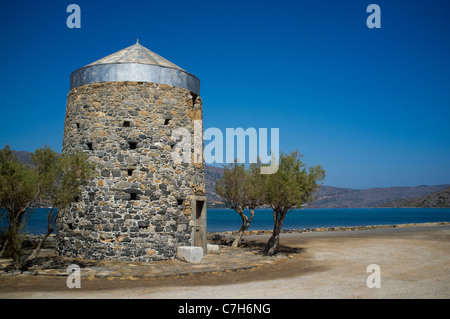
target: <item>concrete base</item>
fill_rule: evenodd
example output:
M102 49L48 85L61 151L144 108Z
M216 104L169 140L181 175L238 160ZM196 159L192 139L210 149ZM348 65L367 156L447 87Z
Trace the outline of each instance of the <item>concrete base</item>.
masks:
M202 262L203 258L203 248L201 247L183 246L179 246L181 247L177 247L177 259L191 263L198 263Z
M220 253L219 245L207 244L207 254L215 255L219 255Z

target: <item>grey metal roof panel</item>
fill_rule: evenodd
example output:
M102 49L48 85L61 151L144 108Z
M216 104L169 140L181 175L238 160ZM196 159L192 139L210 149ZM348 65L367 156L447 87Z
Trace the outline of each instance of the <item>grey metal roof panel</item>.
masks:
M152 51L144 47L138 43L114 53L96 61L87 65L88 66L100 64L127 63L132 63L149 64L180 69L184 71L183 69L164 58L160 56Z
M137 43L133 45L85 66L73 72L70 77L70 89L72 89L86 84L106 82L133 81L150 82L154 83L167 84L186 89L200 96L200 80L193 75L189 73L167 60Z

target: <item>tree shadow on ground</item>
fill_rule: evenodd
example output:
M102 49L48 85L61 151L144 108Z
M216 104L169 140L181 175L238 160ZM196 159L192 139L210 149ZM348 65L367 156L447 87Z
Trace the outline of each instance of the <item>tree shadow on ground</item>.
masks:
M304 252L305 250L304 248L300 248L285 246L280 244L277 248L275 255L283 255L298 254ZM243 247L246 247L258 250L261 254L264 254L264 250L266 245L266 243L259 242L253 241L247 241L243 243Z
M214 244L231 247L234 240L234 236L230 234L224 234L216 233L208 237L208 242ZM239 247L244 248L248 248L254 250L259 254L264 254L264 250L266 243L262 242L255 241L242 239L240 243ZM297 254L304 252L306 250L303 248L299 248L286 246L280 244L277 249L275 255L280 255L280 254L284 255Z

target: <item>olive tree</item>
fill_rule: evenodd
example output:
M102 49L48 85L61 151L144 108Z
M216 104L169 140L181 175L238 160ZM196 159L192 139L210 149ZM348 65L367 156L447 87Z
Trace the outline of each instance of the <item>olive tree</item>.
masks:
M235 162L224 167L224 176L216 182L215 189L217 194L224 200L227 207L235 210L241 216L241 226L235 239L233 242L232 247L238 247L244 233L249 228L254 215L255 209L258 205L260 201L260 196L258 192L257 183L259 172L256 168L256 166L252 164L249 169L245 168L244 164L239 164L235 159ZM245 208L249 208L250 212L248 217L244 212Z
M279 160L279 167L277 172L273 174L261 175L261 179L260 184L263 189L262 194L262 201L273 209L273 214L274 226L272 234L265 247L265 253L273 256L279 244L279 237L284 219L289 211L296 208L301 208L303 203L311 202L314 198L314 194L319 185L318 183L324 179L325 173L321 165L307 168L305 164L301 161L302 156L298 151L294 151L289 154L281 153Z
M60 156L48 147L44 147L37 150L32 156L32 161L38 172L41 182L41 198L49 200L52 205L47 215L47 232L31 255L27 257L21 268L27 268L36 257L38 256L45 241L54 230L56 225L57 213L65 208L73 202L80 194L80 186L85 185L94 174L95 168L93 164L88 161L88 154L79 152Z
M23 222L30 213L30 209L36 202L39 197L40 193L38 185L39 181L37 171L31 167L18 161L12 153L8 144L0 152L0 207L2 208L7 227L4 233L4 245L2 253L8 248L8 253L13 259L15 268L19 268L23 260L23 256L21 247L22 239L20 232Z
M64 209L80 194L80 187L88 182L94 172L94 165L88 162L88 154L78 153L59 155L47 146L37 149L32 156L32 165L21 164L13 155L8 145L0 153L0 205L3 209L3 213L6 217L7 227L5 232L6 238L3 250L8 249L17 269L26 269L38 255L44 242L54 229L58 210ZM47 232L32 254L26 258L21 248L22 238L20 230L24 223L25 217L31 212L31 208L36 206L42 199L50 203L51 207L47 216Z

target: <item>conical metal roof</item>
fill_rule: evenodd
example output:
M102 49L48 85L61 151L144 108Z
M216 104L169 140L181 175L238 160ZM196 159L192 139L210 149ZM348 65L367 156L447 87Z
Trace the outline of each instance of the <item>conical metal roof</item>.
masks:
M171 62L150 50L139 44L138 40L137 43L133 45L119 51L94 62L89 64L88 66L102 64L127 63L134 63L156 65L164 67L175 68L179 69L184 71L184 70Z
M132 81L157 83L162 84L168 84L186 89L200 96L200 80L191 74L159 55L137 43L85 66L73 72L70 77L70 89L72 89L86 84L106 82Z

